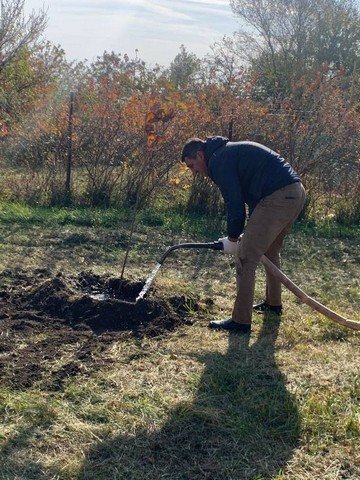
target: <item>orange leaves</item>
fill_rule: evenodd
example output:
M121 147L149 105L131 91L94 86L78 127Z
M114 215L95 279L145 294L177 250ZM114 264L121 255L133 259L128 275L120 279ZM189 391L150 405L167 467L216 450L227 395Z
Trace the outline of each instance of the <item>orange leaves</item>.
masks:
M161 145L164 141L165 140L163 136L157 135L154 133L152 133L147 135L147 146L149 150L153 149L156 145L157 146Z
M146 116L146 123L155 123L160 121L165 122L171 121L175 114L174 108L171 101L168 96L164 101L161 97L158 99L150 98L149 105L149 110Z
M130 96L126 98L115 106L113 102L95 102L96 108L93 107L94 116L105 115L105 110L109 108L115 112L116 107L123 120L124 131L129 135L139 140L139 145L143 145L149 151L156 149L175 138L179 132L186 124L186 112L191 108L191 104L188 100L184 101L182 94L174 89L170 83L160 79L153 87L151 92L135 92ZM187 136L191 136L190 130Z
M173 108L165 107L165 108L160 106L159 104L155 103L153 106L151 111L147 113L146 118L146 124L151 123L160 122L158 121L166 122L170 121L174 116L175 115L174 110Z
M147 148L150 150L164 142L165 138L164 136L164 132L166 129L166 124L172 120L175 115L175 111L173 107L167 98L164 102L161 98L159 100L155 100L152 98L149 103L149 110L146 114L145 119L145 132L147 136ZM159 133L158 130L162 130L162 134Z
M145 125L145 129L147 133L154 127L154 122L156 121L156 117L154 112L148 112L146 116Z

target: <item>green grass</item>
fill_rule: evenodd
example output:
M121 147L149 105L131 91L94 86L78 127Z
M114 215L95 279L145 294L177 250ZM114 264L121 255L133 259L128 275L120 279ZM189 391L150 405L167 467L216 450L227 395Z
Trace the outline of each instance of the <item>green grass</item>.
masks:
M71 225L93 227L91 226L114 227L124 221L126 212L114 209L78 208L52 207L53 208L30 206L18 203L3 203L0 203L0 220L2 224L10 224L33 225L56 226Z
M49 208L32 206L16 203L0 203L0 221L3 225L7 224L11 225L15 224L29 227L38 225L50 227L65 226L115 228L131 224L133 216L133 210L124 208L119 209L111 208L106 209L96 208L75 208L55 207ZM212 234L216 235L225 226L222 218L215 219L198 215L189 215L181 208L164 208L160 210L149 208L139 211L136 215L138 225L157 228L164 232L175 232L179 234L208 235Z
M251 340L207 330L208 317L225 318L231 309L234 292L234 267L231 259L213 251L193 252L178 251L167 260L156 282L158 293L178 295L196 292L205 306L207 297L214 301L214 306L201 314L193 313L194 323L162 337L137 339L128 336L109 343L101 358L108 361L103 368L67 378L61 390L47 390L40 381L24 391L2 387L0 391L0 480L106 480L110 479L181 480L311 480L356 480L360 477L359 450L359 335L336 325L297 301L290 292L284 291L285 313L280 324L276 317L255 316ZM125 211L90 209L49 209L2 203L0 207L0 270L47 268L49 277L59 271L76 272L89 269L119 274L129 234L130 220ZM358 238L359 228L324 225L297 224L289 237L283 252L283 270L305 291L339 313L359 321L360 287ZM148 209L140 213L126 275L138 279L146 277L167 245L181 241L214 240L223 234L224 222L191 217L165 208L161 210ZM263 297L264 273L259 269L255 297ZM69 345L64 357L82 345Z
M118 208L54 207L31 206L19 203L1 201L0 206L0 223L5 224L10 224L56 226L77 226L114 228L131 223L133 216L133 209L124 207ZM189 214L183 206L168 206L163 204L156 208L150 207L139 211L136 215L138 224L180 234L209 235L224 231L226 224L224 217L209 217L196 214ZM360 225L345 226L332 221L325 221L319 220L318 222L310 221L298 222L293 229L307 236L325 238L360 238Z

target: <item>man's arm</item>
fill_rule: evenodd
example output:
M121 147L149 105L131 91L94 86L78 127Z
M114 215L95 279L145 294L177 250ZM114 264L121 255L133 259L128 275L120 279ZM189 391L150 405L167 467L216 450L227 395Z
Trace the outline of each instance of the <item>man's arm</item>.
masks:
M242 190L236 169L234 165L224 159L219 160L217 157L211 164L211 178L220 190L225 202L227 211L227 230L229 241L237 241L239 235L243 232L245 221L245 204Z

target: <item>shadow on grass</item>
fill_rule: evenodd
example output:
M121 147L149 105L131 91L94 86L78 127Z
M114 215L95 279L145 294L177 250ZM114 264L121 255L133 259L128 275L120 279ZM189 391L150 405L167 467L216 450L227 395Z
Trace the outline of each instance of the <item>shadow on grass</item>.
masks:
M180 404L170 415L168 421L160 430L153 433L146 431L137 431L133 435L116 437L95 446L87 454L78 480L105 479L167 479L171 480L190 479L234 479L238 480L270 478L285 467L298 443L299 433L299 418L295 397L286 390L284 377L277 367L274 357L274 351L279 325L279 320L266 319L254 344L249 345L249 339L230 334L227 354L213 353L199 359L206 365L195 400L191 403Z

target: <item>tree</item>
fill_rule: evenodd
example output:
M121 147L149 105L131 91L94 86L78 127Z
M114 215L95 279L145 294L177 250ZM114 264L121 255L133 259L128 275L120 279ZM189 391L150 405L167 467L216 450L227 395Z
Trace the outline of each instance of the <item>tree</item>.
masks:
M208 92L208 106L215 112L220 125L220 132L231 140L236 127L235 123L240 124L242 116L239 117L239 110L241 111L244 106L244 102L250 98L253 86L253 81L249 72L243 65L242 59L239 56L236 44L236 37L224 36L221 41L217 42L211 46L212 53L205 57L202 70L204 82L202 86L203 90Z
M160 71L160 67L149 68L144 60L138 57L138 51L135 49L135 58L130 58L128 54L124 54L106 51L91 64L88 70L88 76L94 79L100 84L105 77L114 87L117 85L119 90L122 94L130 98L134 91L145 92L151 90L152 86L156 79Z
M242 76L244 69L243 62L239 54L237 46L236 37L225 36L219 41L214 43L211 47L211 53L205 57L204 62L207 68L208 76L207 82L215 82L218 84L223 86L229 92L237 93L239 87L238 78Z
M32 12L26 20L24 13L24 0L1 0L0 9L0 73L19 53L23 48L31 46L35 44L46 27L47 17L44 10L40 10L38 13Z
M200 61L196 55L187 51L184 45L180 45L180 51L173 60L170 65L169 74L169 78L174 87L181 90L186 90L192 83L195 79L197 73L198 75L200 68Z
M33 102L34 90L39 83L44 83L43 72L38 76L39 67L32 54L38 40L46 25L46 15L43 10L38 13L32 13L26 20L23 12L24 0L2 0L0 4L0 136L5 137L14 122L19 119L24 110Z
M333 0L324 2L324 8L317 18L316 27L309 39L308 46L309 56L315 65L328 65L331 71L343 70L345 75L350 75L354 70L354 65L358 62L360 55L360 19L359 4L354 1L344 0Z
M247 28L240 32L239 37L241 41L239 46L243 55L251 64L259 76L260 98L264 99L276 97L280 93L286 93L290 91L293 83L303 76L317 72L322 65L326 64L330 74L341 68L345 73L352 74L360 55L360 20L359 11L354 1L344 0L231 0L231 5L235 14L243 20Z

